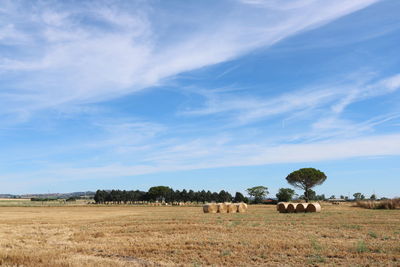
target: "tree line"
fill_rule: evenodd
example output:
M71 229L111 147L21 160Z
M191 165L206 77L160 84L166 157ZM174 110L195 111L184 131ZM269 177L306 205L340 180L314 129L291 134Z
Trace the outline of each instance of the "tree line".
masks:
M176 190L166 186L156 186L150 188L147 192L138 190L133 191L119 190L97 190L94 198L95 202L100 204L117 203L132 203L141 201L152 202L198 202L244 202L248 203L249 199L243 196L244 195L237 191L234 197L228 192L222 190L218 193L204 190L200 191L196 191L183 189L182 191ZM322 171L312 168L303 168L289 174L285 179L289 184L299 189L304 190L304 195L298 196L292 188L280 188L276 195L277 201L290 201L297 197L303 199L307 202L311 200L318 200L322 201L328 199L323 195L318 195L311 188L321 184L328 178ZM255 186L246 190L251 199L252 204L262 203L269 193L267 187L263 186ZM366 198L360 193L353 194L355 200L361 200ZM373 200L377 198L374 193L370 199ZM348 200L347 197L341 196L340 199ZM331 196L330 199L335 199L335 196Z
M156 186L150 188L147 192L138 190L97 190L95 194L94 199L97 204L111 204L109 203L118 204L130 204L138 202L165 202L169 203L176 202L200 202L204 203L209 202L249 202L248 198L244 197L240 192L236 192L235 196L232 196L229 192L222 190L219 192L204 191L206 190L198 191L182 189L182 191L178 190L173 190L172 188L165 186Z

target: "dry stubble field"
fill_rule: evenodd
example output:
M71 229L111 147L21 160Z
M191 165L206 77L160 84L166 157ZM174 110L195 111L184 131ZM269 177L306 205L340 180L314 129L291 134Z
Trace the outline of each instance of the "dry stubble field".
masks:
M0 264L4 266L191 266L211 265L244 266L261 265L265 266L302 265L400 266L400 210L368 210L346 206L335 206L325 205L321 214L278 214L273 206L250 206L248 212L243 214L203 214L200 207L151 207L117 206L13 207L0 207Z

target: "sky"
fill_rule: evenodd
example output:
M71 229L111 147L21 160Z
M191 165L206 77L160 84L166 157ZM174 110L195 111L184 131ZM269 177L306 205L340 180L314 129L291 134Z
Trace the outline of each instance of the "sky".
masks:
M261 185L268 187L272 198L281 187L290 187L284 178L293 171L305 167L320 168L328 177L324 184L314 188L318 194L352 196L355 192L382 197L400 197L400 0L229 0L111 1L1 0L0 9L0 193L22 194L29 193L67 192L106 189L147 190L150 186L165 185L176 189L245 191L249 187Z

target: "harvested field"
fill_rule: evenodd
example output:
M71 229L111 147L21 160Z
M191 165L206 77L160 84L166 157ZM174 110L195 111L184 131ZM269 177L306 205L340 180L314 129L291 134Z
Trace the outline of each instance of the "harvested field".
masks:
M319 266L324 265L348 265L400 266L400 210L370 210L343 205L337 206L325 204L321 213L308 213L296 214L278 213L275 206L250 206L246 213L226 214L204 214L201 207L170 207L93 206L59 207L0 207L0 265L13 266L172 266L178 265L189 266L212 265L243 266L266 265L270 266L299 265Z

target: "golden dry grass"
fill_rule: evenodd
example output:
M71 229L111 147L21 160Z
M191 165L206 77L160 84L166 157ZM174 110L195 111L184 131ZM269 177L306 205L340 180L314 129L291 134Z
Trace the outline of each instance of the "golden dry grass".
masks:
M0 207L0 265L9 266L193 266L207 265L246 266L260 265L264 266L301 265L339 265L354 266L359 265L400 266L400 210L369 210L342 205L338 206L324 205L321 213L284 214L277 212L275 206L261 206L249 206L247 213L225 214L204 214L201 207L140 207L118 206L36 207Z
M9 207L13 206L18 207L45 207L52 206L50 207L59 206L79 206L86 205L90 202L94 202L93 201L81 199L75 201L67 202L66 201L62 199L58 199L53 201L32 201L29 199L20 199L4 198L0 198L0 207Z
M395 198L397 199L391 199L376 201L367 200L365 201L357 201L356 206L364 208L373 209L400 209L400 198Z

